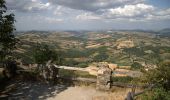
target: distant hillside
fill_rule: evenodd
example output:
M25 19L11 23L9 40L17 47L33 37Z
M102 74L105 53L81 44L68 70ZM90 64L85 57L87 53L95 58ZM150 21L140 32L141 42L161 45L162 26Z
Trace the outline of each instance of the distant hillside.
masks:
M165 28L167 29L163 29L158 32L159 35L165 37L170 37L170 28Z
M52 32L38 31L34 31L20 32L17 36L20 40L21 45L18 48L15 52L15 56L18 58L22 58L22 60L26 63L33 63L33 56L32 58L33 53L32 51L35 46L36 46L37 42L40 43L46 44L51 48L59 52L63 59L63 64L69 66L84 67L93 62L104 62L115 63L119 65L126 65L131 66L134 62L134 61L139 63L143 65L144 67L145 63L153 65L161 60L165 60L170 58L170 39L166 38L168 37L162 36L160 34L168 33L168 29L165 30L163 30L151 33L148 31L142 31L138 30L132 31L102 31L98 32L94 31L68 31ZM160 37L159 39L155 38L154 37L156 33Z

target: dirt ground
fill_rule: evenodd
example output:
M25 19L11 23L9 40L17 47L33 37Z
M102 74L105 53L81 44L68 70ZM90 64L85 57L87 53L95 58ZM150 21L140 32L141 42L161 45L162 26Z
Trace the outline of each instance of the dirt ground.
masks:
M13 88L12 92L11 92L6 95L9 100L124 100L127 94L130 90L131 89L119 88L113 89L112 92L107 92L97 91L94 86L80 86L66 85L60 84L52 85L44 83L32 82L17 82L19 83L12 84L7 87L8 88ZM4 96L2 95L1 95L0 98Z
M58 94L53 97L47 98L47 100L124 100L126 96L126 95L129 90L121 91L110 92L106 92L96 91L96 89L92 87L84 87L86 86L80 87L81 86L77 87L78 86L74 87L67 87L69 88L64 91Z

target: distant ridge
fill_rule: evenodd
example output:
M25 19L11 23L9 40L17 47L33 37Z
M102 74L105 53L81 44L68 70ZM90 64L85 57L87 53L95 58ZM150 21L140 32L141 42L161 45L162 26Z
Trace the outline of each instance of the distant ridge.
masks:
M166 28L161 30L157 33L161 36L166 37L170 37L170 28Z

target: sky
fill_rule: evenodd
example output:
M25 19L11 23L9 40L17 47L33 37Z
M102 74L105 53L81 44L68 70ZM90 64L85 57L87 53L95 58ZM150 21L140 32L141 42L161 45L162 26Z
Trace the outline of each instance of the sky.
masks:
M15 14L16 23L15 24L17 30L25 31L30 30L47 30L45 31L52 30L100 30L123 29L134 29L155 30L159 30L165 28L170 28L170 0L6 0L6 4L9 11L10 12Z

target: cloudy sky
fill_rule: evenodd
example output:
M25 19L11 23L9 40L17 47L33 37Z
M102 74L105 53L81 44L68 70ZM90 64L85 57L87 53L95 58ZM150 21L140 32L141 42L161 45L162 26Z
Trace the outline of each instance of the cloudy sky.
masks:
M16 20L16 26L17 30L92 30L115 29L155 29L170 28L170 0L6 0L6 2L8 9L15 14Z

